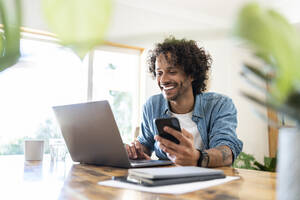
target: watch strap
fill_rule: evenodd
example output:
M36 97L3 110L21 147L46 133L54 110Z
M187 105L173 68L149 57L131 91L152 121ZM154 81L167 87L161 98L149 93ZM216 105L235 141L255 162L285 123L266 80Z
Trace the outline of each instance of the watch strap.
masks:
M199 151L200 155L200 156L197 162L197 166L203 167L207 167L209 162L209 158L208 154L205 150L201 150L197 149Z

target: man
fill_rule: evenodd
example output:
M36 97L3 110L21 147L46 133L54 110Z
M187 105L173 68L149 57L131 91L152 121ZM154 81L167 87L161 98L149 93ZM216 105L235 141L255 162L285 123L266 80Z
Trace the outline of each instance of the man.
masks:
M154 50L150 52L149 63L149 70L156 79L158 85L161 90L162 94L151 96L144 106L141 129L142 133L130 146L126 144L126 149L131 159L150 159L150 156L154 150L158 159L169 159L177 165L187 165L207 167L218 167L231 165L242 149L243 144L237 137L235 132L237 124L236 116L237 112L235 107L231 99L225 96L214 93L206 93L206 82L208 78L208 74L211 64L211 59L204 49L198 47L195 41L191 40L189 41L184 39L180 40L171 37L166 39L163 43L157 44ZM164 127L164 131L176 137L180 142L178 145L157 135L154 119L172 117L178 118L182 129L181 132L175 130L169 127Z

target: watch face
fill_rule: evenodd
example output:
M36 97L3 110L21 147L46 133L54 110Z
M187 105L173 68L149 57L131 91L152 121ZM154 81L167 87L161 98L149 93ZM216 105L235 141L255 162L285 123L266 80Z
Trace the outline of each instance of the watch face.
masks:
M208 157L207 156L205 157L204 158L202 162L202 166L204 167L208 167Z

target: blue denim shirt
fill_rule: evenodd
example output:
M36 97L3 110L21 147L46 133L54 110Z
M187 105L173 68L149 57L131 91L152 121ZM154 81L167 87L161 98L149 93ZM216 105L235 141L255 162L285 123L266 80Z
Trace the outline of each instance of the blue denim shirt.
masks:
M202 139L205 150L206 149L214 148L218 146L225 145L229 147L232 151L235 159L241 151L243 146L242 141L238 139L236 134L237 120L237 111L231 99L220 94L210 92L206 93L198 94L195 99L194 110L192 120L196 123ZM151 96L145 104L143 110L143 117L141 127L141 133L138 138L139 142L149 149L151 152L155 151L157 157L161 159L168 159L166 153L159 148L158 143L153 139L156 133L156 129L154 119L171 117L168 101L164 98L162 94Z

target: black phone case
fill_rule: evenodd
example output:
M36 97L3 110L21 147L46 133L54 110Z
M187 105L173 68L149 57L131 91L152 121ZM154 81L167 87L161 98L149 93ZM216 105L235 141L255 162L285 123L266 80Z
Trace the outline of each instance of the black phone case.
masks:
M177 118L173 117L169 118L161 118L155 119L155 122L157 130L160 136L173 142L177 144L181 143L173 136L163 130L164 127L167 126L172 128L176 130L181 132L181 130L179 122Z

